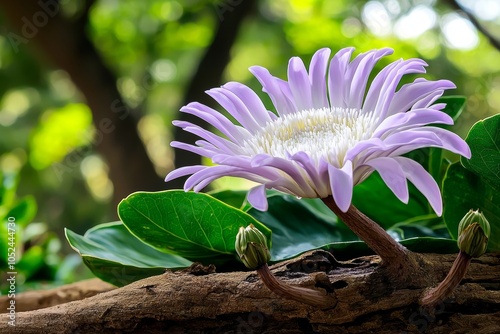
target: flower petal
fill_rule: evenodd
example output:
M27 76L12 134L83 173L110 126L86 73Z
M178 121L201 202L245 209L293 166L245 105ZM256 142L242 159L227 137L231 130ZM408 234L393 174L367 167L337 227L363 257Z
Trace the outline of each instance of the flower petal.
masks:
M227 118L217 111L202 104L195 102L193 102L181 108L181 112L191 114L207 122L223 133L225 135L234 142L238 143L242 143L244 139L250 136L250 134L247 130L232 123Z
M243 126L252 133L256 133L260 129L259 125L247 108L243 103L234 93L227 89L221 88L214 88L205 92L215 100L226 110Z
M329 48L324 48L317 51L312 57L309 69L309 75L311 84L311 88L312 108L327 108L330 106L328 100L326 89L326 72L331 51Z
M451 125L454 123L452 118L448 115L446 113L430 109L421 109L417 110L412 110L405 113L398 113L390 116L381 122L371 137L382 137L394 129L396 131L400 132L404 130L430 124L444 124Z
M347 99L349 108L361 109L369 77L372 70L376 63L383 57L393 53L393 50L389 48L385 48L380 50L373 50L359 55L349 66L346 75L346 81L348 81L350 86L347 92L349 92L349 96Z
M266 166L275 168L283 173L285 173L293 180L296 185L297 190L295 194L296 196L305 197L315 197L316 193L308 182L309 177L305 171L300 168L296 162L282 158L269 156L269 155L260 154L252 158L251 165L253 167L259 167Z
M279 115L284 115L297 112L295 104L283 93L278 82L275 77L272 76L267 69L259 66L254 66L249 69L252 74L256 77L263 87L263 91L267 93L271 99Z
M240 83L236 82L229 82L222 86L224 88L234 93L242 102L247 108L256 121L260 126L265 126L267 122L270 122L271 120L269 113L262 102L258 96L253 90L246 86Z
M252 188L248 191L247 198L248 202L255 208L258 210L263 211L267 211L268 207L268 203L266 195L266 190L265 185L259 185Z
M207 168L207 166L201 165L194 165L192 166L181 167L172 171L166 176L165 181L166 182L167 182L180 177L196 173L197 172Z
M347 212L351 204L352 200L353 190L353 186L352 163L348 160L345 165L340 169L334 166L330 165L328 166L328 170L330 178L330 185L332 193L332 196L336 204L342 212Z
M328 78L328 87L330 102L331 107L345 107L344 94L345 86L344 77L354 48L344 48L336 53L332 59L330 63L329 73Z
M176 141L172 141L170 144L171 147L178 149L180 149L197 154L201 156L207 157L211 158L214 154L220 153L222 152L218 149L216 153L214 149L208 149L204 147L201 147L181 142Z
M429 202L431 206L438 216L441 216L442 212L442 199L439 187L436 182L433 178L421 165L414 161L410 159L403 157L395 157L394 159L397 161L403 170L407 179L414 184L417 189L426 197Z
M410 60L398 61L390 64L379 73L372 83L370 89L367 94L367 98L363 107L367 111L375 111L378 116L383 119L387 116L388 110L396 91L397 86L404 75L412 73L425 73L425 66L427 65L422 59L408 59Z
M315 165L314 161L307 153L303 152L299 152L289 157L292 160L297 162L304 169L308 176L310 181L313 185L317 193L317 197L321 198L326 197L330 194L329 182L328 175L328 163L324 160L320 161L318 166Z
M264 177L256 174L249 170L244 170L238 167L221 165L219 166L214 166L208 167L195 173L189 177L186 181L184 188L186 190L192 189L197 192L204 188L210 183L219 178L226 176L235 176L243 178L260 183L265 183L270 181Z
M186 131L196 135L210 143L214 146L220 149L237 154L241 153L241 147L238 145L224 138L220 137L209 131L200 127L200 126L192 124L188 122L180 121L173 121L172 123L176 126L183 128Z
M448 89L452 89L456 87L451 81L447 80L429 81L419 78L412 83L403 85L395 94L388 111L387 116L400 112L404 112L414 108L426 108L443 94L444 90Z
M296 106L298 111L307 110L313 108L311 93L311 85L307 71L301 59L297 57L290 58L288 69L288 74L289 86Z
M368 161L364 164L371 166L380 174L383 181L396 196L399 199L406 204L408 203L409 197L408 187L406 178L402 168L399 164L398 161L392 158L382 157Z
M427 144L430 147L439 147L461 155L468 159L471 157L471 151L467 143L458 135L450 131L440 128L429 126L407 130L389 137L383 142L387 142L389 138L393 138L399 135L407 135L423 142L427 139L433 140L437 137L437 143L433 145ZM399 150L403 151L406 147L405 143L401 142L401 148L396 152L400 155L409 151L402 153Z

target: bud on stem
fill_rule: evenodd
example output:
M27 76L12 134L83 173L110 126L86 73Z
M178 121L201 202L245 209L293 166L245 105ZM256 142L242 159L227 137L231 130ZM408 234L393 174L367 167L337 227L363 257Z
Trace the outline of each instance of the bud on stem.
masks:
M450 295L458 285L465 275L468 267L473 257L479 257L485 253L487 248L488 240L490 233L490 226L484 215L477 210L475 211L470 210L459 223L458 234L458 246L460 251L448 274L442 282L435 288L428 291L421 300L421 305L425 307L434 307Z
M477 210L476 211L470 210L459 223L458 232L458 243L459 249L472 257L479 257L486 252L488 241L490 234L490 225L484 215Z
M270 260L271 256L267 244L267 240L264 234L256 228L251 223L247 228L241 227L236 237L235 247L240 259L248 269L256 269L265 264Z
M256 228L251 224L246 228L241 227L236 237L235 248L241 260L247 268L256 270L263 283L272 291L282 297L305 303L314 306L323 308L335 305L336 301L334 297L320 291L312 289L288 285L277 279L271 272L267 264L270 259L270 253L267 247L267 241L265 236Z

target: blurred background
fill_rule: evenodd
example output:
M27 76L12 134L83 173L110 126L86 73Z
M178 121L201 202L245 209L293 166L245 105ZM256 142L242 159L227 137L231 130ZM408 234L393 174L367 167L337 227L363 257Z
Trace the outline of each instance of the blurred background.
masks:
M292 56L301 56L307 64L315 50L328 46L334 51L347 46L357 47L356 53L387 46L395 49L395 54L382 60L378 69L396 59L418 57L429 62L427 79L451 79L458 87L452 94L468 96L467 109L454 128L463 138L474 121L500 112L500 0L382 0L378 1L324 0L184 0L78 0L0 1L0 167L2 182L0 213L21 203L27 207L21 249L26 254L32 248L38 264L25 276L70 281L89 274L72 270L78 267L79 257L70 250L63 237L63 228L67 227L80 234L102 222L116 220L116 206L121 199L138 190L159 190L182 187L182 180L164 183L164 176L176 166L199 163L199 157L180 151L175 153L169 146L170 140L194 141L188 134L173 129L172 119L191 120L177 111L181 106L193 100L216 107L203 91L230 81L241 81L253 88L271 109L270 102L248 70L249 66L260 65L268 68L276 76L285 78L288 59ZM246 183L220 179L212 188L245 188Z

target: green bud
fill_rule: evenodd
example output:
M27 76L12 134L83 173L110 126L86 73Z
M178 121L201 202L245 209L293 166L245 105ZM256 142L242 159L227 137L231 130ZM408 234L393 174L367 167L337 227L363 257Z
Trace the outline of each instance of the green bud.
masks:
M270 260L271 256L268 248L267 247L267 238L256 228L251 223L247 228L241 227L236 237L235 248L241 260L248 269L256 269L265 264Z
M489 223L482 213L477 210L476 211L470 210L460 222L458 230L458 246L461 251L473 257L479 257L486 252L488 241L490 234L490 227Z

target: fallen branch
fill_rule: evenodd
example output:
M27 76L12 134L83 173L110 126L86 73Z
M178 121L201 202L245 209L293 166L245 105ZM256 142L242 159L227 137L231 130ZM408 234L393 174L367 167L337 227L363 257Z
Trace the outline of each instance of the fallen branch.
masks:
M377 256L359 258L348 262L335 262L320 253L314 253L270 268L273 273L288 284L315 289L323 289L337 299L338 303L328 309L320 309L295 301L283 299L268 290L254 272L208 273L204 276L198 268L192 271L170 272L145 279L123 287L82 300L44 309L16 314L16 327L7 326L8 315L0 314L0 333L8 329L10 333L117 333L134 332L153 333L157 332L180 333L248 333L255 332L290 333L311 332L324 333L376 331L386 333L416 332L424 330L428 333L461 332L500 332L500 254L490 254L472 260L467 274L450 299L438 305L435 318L419 310L418 301L425 289L438 283L447 275L456 255L423 254L427 265L426 271L414 273L427 278L427 286L395 289L379 269L380 260Z
M99 279L95 278L74 283L47 290L40 290L28 291L17 294L15 299L16 303L16 311L21 312L39 309L79 300L93 296L99 293L105 292L116 288L116 287ZM4 296L0 296L0 313L6 313L11 299L6 295Z

